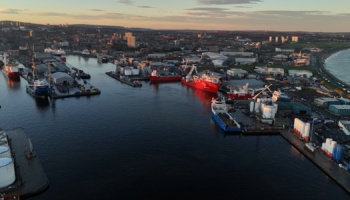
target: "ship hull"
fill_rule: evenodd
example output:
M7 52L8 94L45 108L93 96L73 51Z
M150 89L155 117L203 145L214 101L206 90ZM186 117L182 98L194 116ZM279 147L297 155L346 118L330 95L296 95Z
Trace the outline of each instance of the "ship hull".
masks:
M220 127L221 128L226 132L237 132L241 131L241 128L228 128L217 115L213 112L212 111L212 115L215 121Z
M181 78L181 76L158 76L160 77L156 76L153 76L149 75L150 80L153 81L171 81L180 80Z
M26 89L26 91L32 95L33 96L37 98L46 98L48 93L47 92L43 92L39 91L32 86L27 86Z
M212 92L216 93L218 92L219 84L215 84L201 80L200 80L197 82L187 82L186 80L182 79L181 78L181 82L184 84L200 89L208 92Z
M8 72L3 70L3 72L7 77L15 79L19 79L19 72Z
M227 93L227 98L232 99L248 99L252 98L252 95L250 94L233 94Z

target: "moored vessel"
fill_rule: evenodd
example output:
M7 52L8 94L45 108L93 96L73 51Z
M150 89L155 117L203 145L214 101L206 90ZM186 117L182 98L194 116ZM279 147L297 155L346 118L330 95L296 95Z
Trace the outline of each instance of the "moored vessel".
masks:
M90 55L91 54L89 50L88 49L84 49L81 53L83 55Z
M224 98L220 97L216 98L218 99L214 99L213 97L211 105L212 115L214 119L223 130L227 132L234 132L241 131L241 126L228 112L227 106Z
M67 53L62 49L55 49L47 48L43 51L45 51L45 53L51 53L52 55L59 56L64 55Z
M4 53L3 58L3 62L4 64L2 70L4 74L5 75L10 78L19 79L19 71L18 64L12 57L11 59L7 53Z
M31 94L33 96L39 98L46 98L48 96L49 90L49 84L45 81L47 80L40 80L37 78L36 77L32 85L27 85L26 88L27 92Z
M235 88L234 86L228 85L227 88L231 91L227 92L227 98L230 99L249 99L253 97L254 91L254 90L248 88L248 82L246 85L241 88Z
M161 74L156 71L158 70L153 70L151 74L152 75L149 75L150 80L153 81L170 81L181 80L181 75L179 75L172 73Z
M218 92L219 86L220 86L219 79L220 77L212 75L210 75L209 71L204 72L206 73L199 74L195 65L192 65L192 67L190 71L186 76L181 79L181 82L187 85L203 90L209 92ZM197 75L192 75L193 71L195 71Z

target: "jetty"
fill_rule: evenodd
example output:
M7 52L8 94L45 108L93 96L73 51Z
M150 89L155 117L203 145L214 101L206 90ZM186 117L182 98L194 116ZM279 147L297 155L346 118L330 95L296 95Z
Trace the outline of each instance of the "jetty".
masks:
M129 77L121 76L119 74L112 72L106 72L107 75L121 82L129 85L135 87L141 87L142 85L142 83L140 81L131 79Z
M11 195L18 194L22 198L27 198L32 196L37 195L43 192L47 189L49 185L49 181L47 176L33 147L30 140L27 136L23 128L17 128L6 130L2 130L0 127L0 131L4 131L6 135L9 147L11 148L12 153L12 157L14 161L15 171L15 176L16 178L14 183L4 188L0 189L0 193L6 193L6 195Z

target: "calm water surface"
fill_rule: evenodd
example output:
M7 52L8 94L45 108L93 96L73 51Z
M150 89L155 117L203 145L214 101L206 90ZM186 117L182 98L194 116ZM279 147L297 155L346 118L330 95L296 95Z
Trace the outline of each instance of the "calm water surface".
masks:
M345 83L350 84L350 78L349 80L350 74L350 49L348 49L346 50L340 51L334 54L326 60L326 66L325 66L328 71L340 80L344 82Z
M62 99L51 101L42 101L36 100L25 92L26 81L22 79L18 82L8 80L1 74L0 79L0 103L3 107L0 111L0 126L4 128L23 127L30 138L48 176L50 181L50 187L45 193L31 199L43 200L54 199L229 199L349 199L350 196L281 137L277 136L252 137L242 137L238 135L225 135L212 120L210 108L211 94L190 88L178 82L157 84L145 82L142 88L133 88L109 77L104 73L116 69L113 64L98 64L96 59L86 59L67 55L67 62L90 73L92 77L90 83L101 90L102 94L98 96Z

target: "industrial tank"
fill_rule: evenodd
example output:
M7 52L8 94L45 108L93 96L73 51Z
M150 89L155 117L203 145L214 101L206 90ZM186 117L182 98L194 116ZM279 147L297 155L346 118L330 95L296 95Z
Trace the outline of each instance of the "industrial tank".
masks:
M10 185L14 182L16 178L15 177L15 172L13 160L10 158L0 158L0 188L2 188L6 187Z
M5 158L6 157L10 158L11 156L11 152L9 147L7 146L0 146L0 158Z

